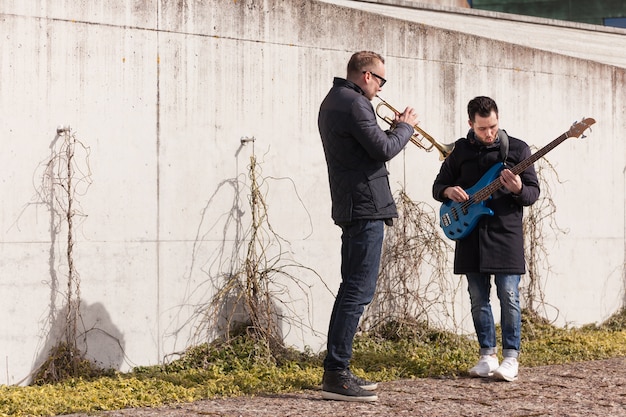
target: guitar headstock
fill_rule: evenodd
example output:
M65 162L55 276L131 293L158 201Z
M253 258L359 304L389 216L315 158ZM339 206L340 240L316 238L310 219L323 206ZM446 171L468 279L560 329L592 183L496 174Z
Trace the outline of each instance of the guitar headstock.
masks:
M594 118L583 118L583 120L579 122L575 122L570 128L567 133L567 137L579 137L596 122Z

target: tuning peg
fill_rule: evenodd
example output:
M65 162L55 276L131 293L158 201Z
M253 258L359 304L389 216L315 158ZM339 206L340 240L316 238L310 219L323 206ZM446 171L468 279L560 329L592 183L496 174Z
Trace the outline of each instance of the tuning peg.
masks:
M589 124L587 127L587 129L590 131L588 132L592 132L592 128ZM581 136L582 139L586 138L588 136L583 133ZM581 119L584 120L584 117Z

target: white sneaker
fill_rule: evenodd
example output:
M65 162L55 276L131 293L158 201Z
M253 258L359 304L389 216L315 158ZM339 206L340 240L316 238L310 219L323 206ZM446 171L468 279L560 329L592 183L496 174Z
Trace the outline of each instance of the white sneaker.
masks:
M493 374L494 378L495 378L511 382L517 380L518 376L518 371L519 365L517 359L512 357L507 357L503 359L502 364L495 370Z
M499 366L498 360L496 356L486 355L482 355L479 360L477 364L469 370L469 375L473 377L483 377L483 378L492 376L494 372Z

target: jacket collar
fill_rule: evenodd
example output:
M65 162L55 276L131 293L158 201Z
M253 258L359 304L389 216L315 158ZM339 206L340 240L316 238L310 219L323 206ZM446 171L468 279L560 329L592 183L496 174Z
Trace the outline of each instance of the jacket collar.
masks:
M467 134L467 138L472 145L481 148L492 148L499 147L501 142L499 134L493 144L489 145L485 145L478 141L475 137L475 133L473 129L470 129Z
M339 77L335 77L333 81L333 87L344 87L349 88L361 94L361 95L365 95L365 92L362 90L363 89L353 82Z

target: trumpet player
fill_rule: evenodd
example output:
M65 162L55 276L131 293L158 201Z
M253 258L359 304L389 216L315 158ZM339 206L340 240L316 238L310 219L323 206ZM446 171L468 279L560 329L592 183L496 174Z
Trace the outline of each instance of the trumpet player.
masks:
M332 205L331 214L333 221L342 229L341 262L341 280L330 319L322 385L322 398L349 401L377 401L376 384L357 377L350 370L353 340L364 308L372 301L379 270L385 224L390 226L398 215L390 187L386 163L399 153L409 141L414 132L417 115L413 108L407 107L402 113L396 114L390 129L385 131L380 128L371 101L382 89L386 82L385 62L380 54L369 51L362 51L353 54L348 62L346 79L335 77L331 88L321 105L318 118L318 125L327 164Z

